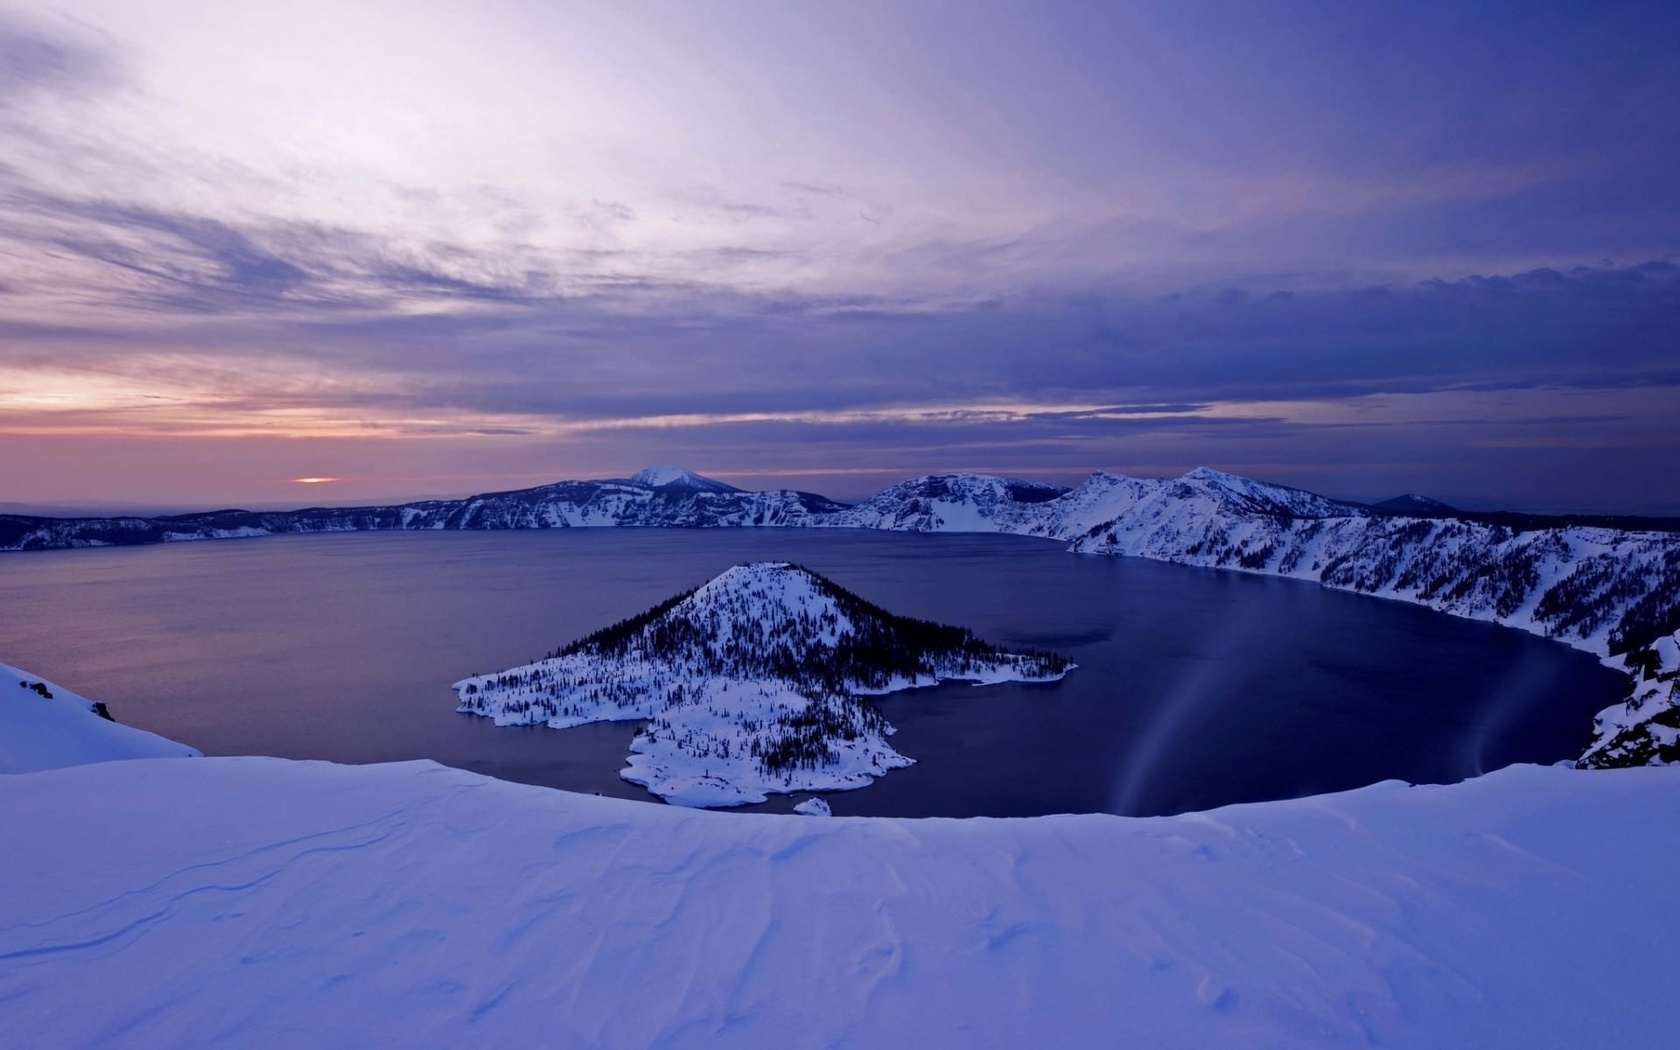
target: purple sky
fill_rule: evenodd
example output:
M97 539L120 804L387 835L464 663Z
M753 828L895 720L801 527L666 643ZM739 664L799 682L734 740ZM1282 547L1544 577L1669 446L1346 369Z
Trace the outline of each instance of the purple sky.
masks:
M1680 514L1680 4L952 3L273 3L91 0L0 7L0 503L293 504L460 494L676 462L749 486L793 485L849 498L914 473L968 468L1072 483L1095 467L1161 475L1204 463L1356 499L1420 491L1463 505Z

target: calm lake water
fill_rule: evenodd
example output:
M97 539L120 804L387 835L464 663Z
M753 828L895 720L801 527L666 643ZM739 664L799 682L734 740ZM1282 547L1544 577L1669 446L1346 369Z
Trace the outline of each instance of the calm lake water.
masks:
M836 814L994 816L1100 811L1150 815L1353 787L1389 778L1442 783L1519 761L1572 759L1587 742L1593 714L1621 697L1622 679L1582 653L1514 631L1292 581L1064 552L1058 543L1016 537L919 535L860 531L586 529L553 531L341 534L0 556L0 658L109 704L116 717L219 755L258 754L359 763L424 758L516 781L650 800L617 776L635 726L625 723L569 729L503 728L455 711L452 681L518 664L750 559L801 562L893 612L967 626L992 641L1057 649L1081 665L1061 684L984 686L950 685L889 696L878 703L899 731L893 745L919 762L858 791L827 795ZM786 811L801 795L755 807Z

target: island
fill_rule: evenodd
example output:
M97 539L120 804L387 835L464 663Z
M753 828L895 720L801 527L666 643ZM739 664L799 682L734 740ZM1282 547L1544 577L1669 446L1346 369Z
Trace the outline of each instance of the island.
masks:
M763 802L769 794L855 789L913 761L887 744L893 728L865 697L946 682L1053 682L1075 666L1053 652L1003 650L964 629L893 615L806 568L780 561L735 566L698 588L587 636L534 663L456 682L461 710L506 725L544 724L556 729L609 720L646 720L632 742L624 778L672 804L705 808Z

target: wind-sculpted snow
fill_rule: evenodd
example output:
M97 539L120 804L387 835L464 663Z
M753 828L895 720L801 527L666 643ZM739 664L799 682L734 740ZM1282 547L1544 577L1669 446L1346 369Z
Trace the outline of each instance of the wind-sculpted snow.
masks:
M0 774L22 773L82 764L130 759L199 756L200 752L161 736L115 722L102 703L89 700L64 687L5 664L0 664Z
M217 758L104 764L7 778L0 793L0 1042L12 1048L579 1047L849 1047L1492 1048L1671 1046L1680 923L1672 898L1680 879L1680 768L1580 771L1518 766L1451 786L1379 785L1353 792L1152 819L1088 815L1009 820L824 819L701 812L515 785L423 762L372 766Z
M461 710L491 718L499 725L545 724L558 730L595 721L645 719L622 777L673 803L692 806L724 806L763 801L770 793L852 789L912 762L886 743L893 728L861 697L943 682L1047 681L1062 677L1070 665L1054 653L1009 653L982 642L966 630L892 616L809 571L787 563L759 563L734 567L699 588L574 643L542 661L497 674L472 677L456 684Z

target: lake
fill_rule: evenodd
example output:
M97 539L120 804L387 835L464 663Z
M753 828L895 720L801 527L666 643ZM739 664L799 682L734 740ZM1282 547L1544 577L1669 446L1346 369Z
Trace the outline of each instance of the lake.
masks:
M970 627L991 642L1056 649L1081 665L1061 683L980 687L952 684L885 697L877 703L899 731L892 744L918 762L858 791L826 795L837 815L1019 816L1061 812L1169 813L1354 787L1378 781L1449 782L1511 763L1572 759L1588 742L1593 714L1622 697L1624 680L1588 655L1520 632L1289 580L1063 552L1061 543L1019 537L773 529L579 529L555 531L356 533L0 555L0 659L107 703L117 718L219 755L257 754L359 763L424 758L510 780L651 801L641 789L618 779L634 724L503 728L455 711L454 680L516 665L749 560L798 561L892 612ZM751 808L786 812L801 795Z

